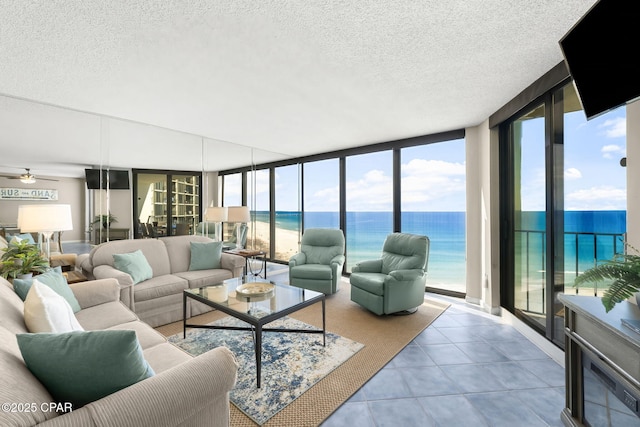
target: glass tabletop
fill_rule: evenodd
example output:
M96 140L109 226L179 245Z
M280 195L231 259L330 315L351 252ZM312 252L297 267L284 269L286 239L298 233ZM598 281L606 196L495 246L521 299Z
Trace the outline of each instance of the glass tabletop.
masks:
M321 293L284 284L279 284L252 275L225 280L218 284L197 288L184 290L215 308L224 308L224 311L232 310L240 314L258 319L284 311L288 311L297 306L321 299L325 295ZM241 292L243 288L248 288L246 293ZM252 295L252 291L258 292Z

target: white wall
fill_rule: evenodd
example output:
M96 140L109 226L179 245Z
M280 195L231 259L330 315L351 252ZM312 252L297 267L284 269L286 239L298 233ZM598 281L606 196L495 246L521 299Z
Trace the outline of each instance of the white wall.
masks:
M629 243L636 248L640 250L640 101L637 101L627 106L627 210L627 235Z
M497 151L497 141L491 144L492 134L488 127L488 120L478 126L466 129L466 148L467 242L466 255L467 261L466 292L466 300L471 303L478 304L487 311L495 314L499 313L499 263L497 259L500 250L495 250L494 245L499 245L499 231L498 224L499 206L497 172Z
M48 181L40 180L33 184L25 184L15 179L0 177L0 188L54 189L58 191L58 201L7 200L0 200L0 224L15 226L17 222L18 208L21 205L32 204L67 204L71 205L72 212L73 230L65 231L62 236L62 241L85 241L85 236L84 231L86 228L84 208L85 204L85 183L83 179L75 178L65 178L55 177L56 181Z

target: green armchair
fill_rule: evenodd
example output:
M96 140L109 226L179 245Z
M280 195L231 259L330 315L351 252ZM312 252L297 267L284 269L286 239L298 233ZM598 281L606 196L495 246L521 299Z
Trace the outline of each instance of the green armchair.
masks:
M345 259L345 239L342 230L325 228L305 229L301 242L301 251L290 258L289 263L289 275L290 285L327 294L333 294L339 290L339 283Z
M415 312L419 306L423 304L424 300L429 249L429 239L425 236L402 233L394 233L387 236L383 246L383 253L380 259L360 262L353 266L350 278L351 290L351 300L379 315L391 314L401 312Z

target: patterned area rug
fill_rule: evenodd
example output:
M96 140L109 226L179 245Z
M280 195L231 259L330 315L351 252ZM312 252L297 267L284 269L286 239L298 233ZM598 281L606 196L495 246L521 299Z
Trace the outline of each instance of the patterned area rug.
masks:
M183 339L181 333L169 337L169 341L195 356L219 346L226 346L235 354L239 363L238 382L230 394L231 402L260 426L364 347L365 345L329 332L326 336L326 347L322 347L322 334L263 332L262 373L261 389L256 388L256 364L252 334L247 331L192 329L187 331L187 338ZM287 317L268 324L267 328L318 329L303 322ZM231 317L223 317L212 324L223 326L246 326L247 324Z

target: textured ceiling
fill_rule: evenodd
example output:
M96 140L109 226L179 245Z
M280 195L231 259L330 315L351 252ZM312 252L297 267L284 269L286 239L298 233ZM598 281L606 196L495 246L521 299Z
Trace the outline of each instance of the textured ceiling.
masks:
M104 146L86 147L83 130L96 139L96 118L87 112L187 133L184 146L207 139L216 155L206 167L219 168L239 166L231 153L227 163L221 162L225 152L233 153L232 143L246 159L246 147L254 147L269 160L279 159L476 126L562 59L558 41L596 1L592 0L461 0L258 1L234 0L189 1L95 0L0 0L0 93L11 98L0 100L0 146L5 154L0 166L33 167L33 162L97 164L96 158L104 158ZM110 142L108 161L115 166L199 169L200 161L194 164L195 147L184 155L175 146L154 150L143 137L123 139L119 147L115 134L124 126L102 121L97 139ZM51 146L74 140L81 149L61 156ZM26 106L13 98L69 108L74 112L51 112L51 107ZM26 127L36 126L40 119L52 123L40 133ZM66 116L59 130L55 128L59 116ZM37 154L40 146L48 156ZM35 118L20 118L30 112ZM142 146L128 152L137 143Z

